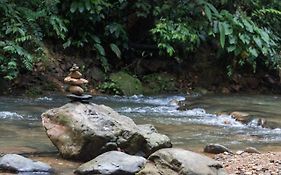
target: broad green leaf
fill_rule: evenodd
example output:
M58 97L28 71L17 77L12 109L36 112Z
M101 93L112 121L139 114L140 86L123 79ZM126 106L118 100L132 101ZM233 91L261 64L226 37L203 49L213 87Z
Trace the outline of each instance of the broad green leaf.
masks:
M90 35L90 36L94 41L95 43L100 44L101 44L101 42L100 38L95 35Z
M236 46L234 45L230 45L232 46L227 47L227 51L230 52L234 51L236 48Z
M85 8L84 9L84 4L81 2L78 3L78 8L80 13L83 13Z
M12 46L8 46L10 45L6 46L2 49L5 51L14 51L16 49Z
M245 64L245 61L241 59L238 61L238 63L241 67L242 66Z
M249 44L250 42L250 37L246 34L241 34L240 32L239 37L239 39L245 44Z
M220 44L223 49L225 45L225 31L223 22L219 22L219 26L218 24L220 35Z
M261 49L262 47L262 42L260 38L261 37L253 36L253 39L258 47Z
M17 67L17 63L15 61L12 61L8 62L8 68L11 69L15 69Z
M4 41L0 41L0 47L2 47L6 45Z
M219 32L218 27L219 22L218 21L214 21L213 24L213 29L214 33L218 33Z
M212 17L212 15L210 10L208 6L206 5L205 4L204 9L205 13L209 21L211 21Z
M91 10L91 4L90 0L85 0L85 6L88 11Z
M251 25L249 21L244 18L242 18L242 22L246 28L246 30L252 33L253 33L253 27L252 23Z
M266 32L262 30L261 29L260 34L262 39L267 43L269 43L270 38L267 32Z
M12 80L16 77L10 75L6 75L5 77L4 75L4 79Z
M239 53L240 55L242 51L241 48L236 48L234 51L235 56L239 55Z
M98 44L95 44L94 46L98 52L99 55L105 56L105 51L102 45Z
M72 42L71 43L71 39L69 39L63 44L63 48L66 48L70 46Z
M228 38L229 40L229 44L237 44L237 40L236 36L231 35L230 34Z
M252 56L257 57L258 57L258 53L256 49L251 47L249 48L249 52Z
M121 52L117 45L113 43L111 43L110 46L111 50L115 53L118 58L121 58Z
M70 12L73 13L78 9L78 3L77 2L73 2L71 3Z
M233 29L232 28L228 23L224 22L223 21L224 32L225 30L225 35L229 35L233 33Z
M105 72L108 72L109 70L109 64L106 57L104 56L98 56L99 60L101 61L102 67L103 67Z
M0 62L4 61L6 58L6 57L0 55Z
M210 3L206 3L206 4L217 16L219 13L215 7L211 4Z

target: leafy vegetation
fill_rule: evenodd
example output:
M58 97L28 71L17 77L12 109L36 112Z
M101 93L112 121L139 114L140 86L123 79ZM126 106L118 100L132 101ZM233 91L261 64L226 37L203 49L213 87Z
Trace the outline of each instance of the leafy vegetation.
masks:
M106 0L57 0L53 1L45 0L29 0L25 1L5 0L0 0L1 25L0 32L0 75L8 79L13 79L21 72L34 69L32 65L44 57L44 40L50 40L64 48L83 50L89 54L94 55L106 72L125 66L132 57L141 57L146 56L174 58L180 63L186 60L188 54L198 52L198 48L211 43L215 46L213 52L226 62L229 76L240 67L251 65L253 73L258 69L258 64L262 64L271 69L280 66L280 32L281 2L277 0L266 1L258 0L241 1L219 0L212 1L208 0L183 0L179 1L165 0L154 1L144 0L129 1L125 0L112 1ZM114 85L110 83L104 85L103 89L113 89Z
M263 14L263 16L268 13L274 16L274 21L278 24L280 24L280 20L276 20L276 18L280 18L280 11L276 9L267 9L263 6L262 1L254 1L233 3L232 1L219 1L215 3L206 1L199 0L194 2L184 1L185 3L174 2L173 6L175 7L173 13L169 12L170 15L166 15L160 14L161 18L156 25L152 32L156 36L155 39L160 49L164 49L168 55L183 58L186 53L197 49L200 44L213 40L220 46L216 53L227 53L227 58L231 58L228 65L228 73L230 76L234 68L248 64L252 66L254 73L256 70L257 62L258 58L262 58L262 62L269 66L277 66L280 59L280 55L277 50L280 49L280 42L279 31L276 30L272 23L263 23L258 14ZM274 2L279 9L281 4L274 1ZM192 14L187 9L193 9ZM168 6L165 3L161 6ZM181 52L182 49L186 52ZM176 21L174 13L176 15ZM178 53L184 53L181 55Z
M45 1L36 0L28 1L16 1L0 0L0 21L2 25L0 29L0 61L1 65L0 69L0 73L4 78L9 79L13 79L18 75L20 71L25 70L32 70L34 63L44 57L42 39L43 41L44 33L43 31L44 27L51 31L57 31L57 34L61 34L61 32L57 26L59 24L58 17L53 15L52 6L56 6L56 3L54 2L50 4ZM42 26L39 24L50 24L47 26Z

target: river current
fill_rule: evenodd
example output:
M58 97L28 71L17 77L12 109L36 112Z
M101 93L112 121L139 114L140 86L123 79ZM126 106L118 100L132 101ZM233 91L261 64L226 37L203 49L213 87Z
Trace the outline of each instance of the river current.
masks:
M171 139L174 147L179 147L195 151L200 152L207 143L219 143L235 150L243 149L249 146L253 146L262 151L281 151L281 96L265 95L233 95L229 96L215 95L202 96L200 95L176 95L144 96L140 95L138 96L125 97L117 96L95 96L91 102L98 104L103 104L111 107L115 110L122 114L132 118L138 124L143 124L148 123L152 124L157 128L159 132L168 135ZM66 97L59 95L53 95L34 99L19 97L0 97L0 152L55 152L56 149L47 137L41 124L41 113L52 108L61 106L69 101ZM235 121L232 117L226 114L233 111L248 112L253 118L251 122L245 125ZM275 129L263 128L257 125L257 118L264 118L275 123ZM177 110L177 105L171 102L175 100L183 100L186 98L189 102L189 110L183 111Z

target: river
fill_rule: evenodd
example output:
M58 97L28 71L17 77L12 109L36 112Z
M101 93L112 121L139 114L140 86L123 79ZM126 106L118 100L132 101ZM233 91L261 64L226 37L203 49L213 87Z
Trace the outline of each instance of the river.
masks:
M122 114L130 117L138 124L143 124L148 123L152 124L157 128L159 132L168 135L171 139L174 147L179 147L199 152L201 152L204 146L209 143L220 143L234 150L244 149L246 147L253 146L262 151L281 151L281 96L267 95L241 95L221 95L187 95L133 96L129 97L113 96L94 96L92 102L98 104L104 104L111 107ZM0 152L3 153L16 152L14 153L43 152L56 153L56 149L47 137L41 124L41 114L48 109L61 106L70 100L60 94L33 99L21 97L0 97ZM236 121L230 116L225 114L233 111L238 111L250 113L253 118L251 122L246 125L240 123ZM170 101L175 100L183 100L186 98L189 102L189 110L183 111L177 110L177 106ZM262 118L275 123L275 129L263 128L257 125L257 118Z

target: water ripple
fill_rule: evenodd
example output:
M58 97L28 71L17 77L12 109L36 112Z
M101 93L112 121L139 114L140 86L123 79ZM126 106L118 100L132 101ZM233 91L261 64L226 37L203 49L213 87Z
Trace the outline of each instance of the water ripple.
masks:
M17 112L4 111L0 111L0 119L12 119L21 120L25 118L23 116L16 113Z

